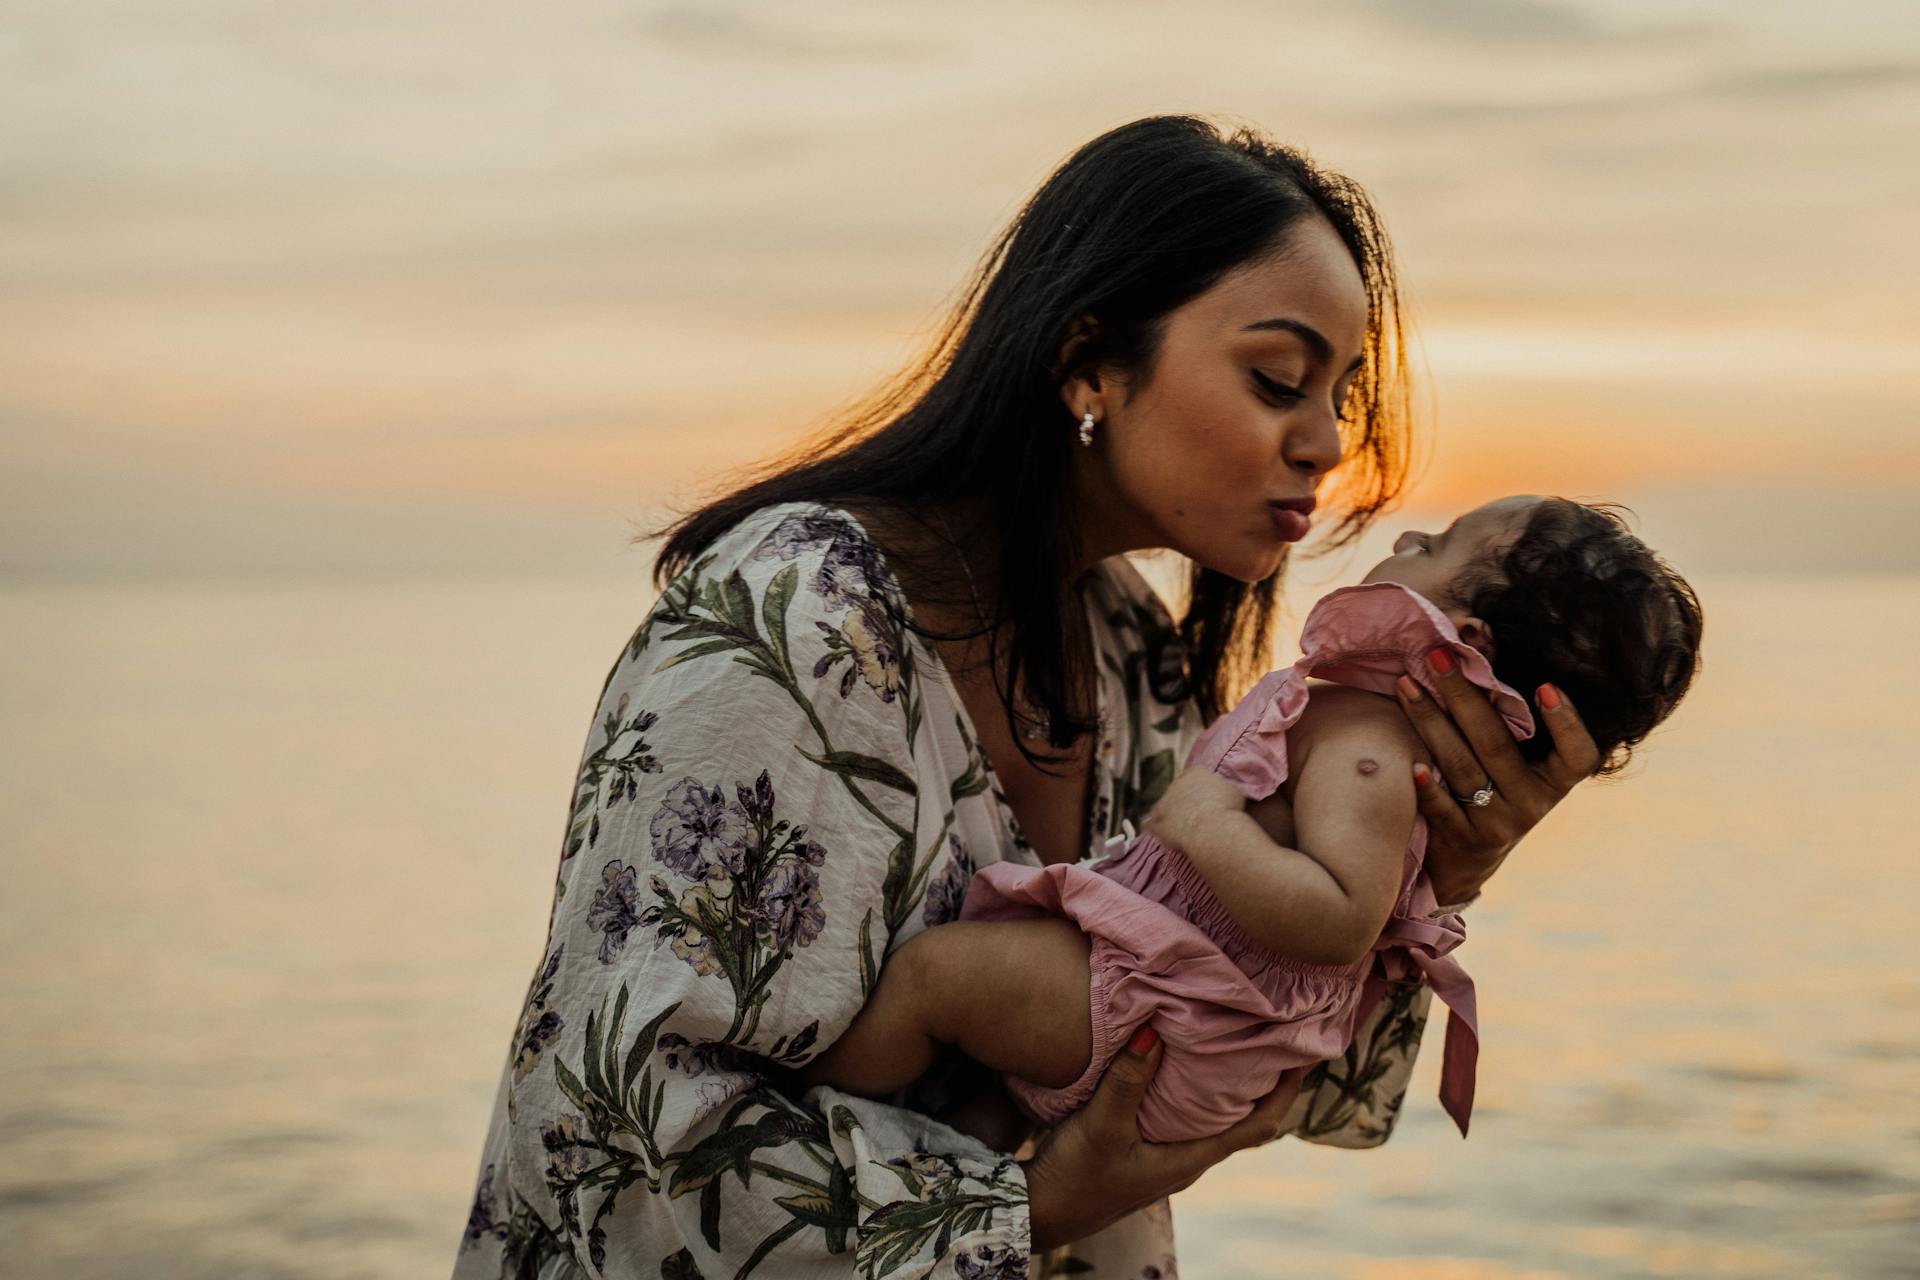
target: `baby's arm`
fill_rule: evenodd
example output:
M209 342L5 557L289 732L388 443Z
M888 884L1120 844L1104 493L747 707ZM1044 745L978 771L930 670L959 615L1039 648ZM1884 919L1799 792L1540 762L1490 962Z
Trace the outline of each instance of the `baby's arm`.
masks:
M1322 725L1295 779L1292 809L1297 848L1276 843L1245 808L1245 797L1232 782L1204 770L1187 770L1177 777L1144 827L1186 855L1247 934L1267 950L1309 963L1346 965L1364 956L1386 924L1401 886L1405 853L1417 812L1415 791L1408 781L1415 750L1403 725L1372 715L1343 716Z

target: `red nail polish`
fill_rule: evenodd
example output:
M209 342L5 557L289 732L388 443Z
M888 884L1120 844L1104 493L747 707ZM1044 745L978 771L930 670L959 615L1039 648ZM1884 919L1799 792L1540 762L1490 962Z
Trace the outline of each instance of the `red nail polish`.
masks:
M1401 694L1409 701L1418 701L1424 696L1417 683L1407 676L1403 675L1396 679L1397 686Z
M1430 779L1430 772L1425 764L1416 762L1413 766L1413 774L1417 785L1423 787L1427 785Z
M1128 1050L1136 1054L1146 1054L1158 1039L1158 1033L1149 1025L1144 1025L1133 1034L1127 1045Z
M1555 686L1547 684L1541 686L1538 692L1538 699L1541 706L1547 709L1557 709L1561 703L1561 695Z
M1448 648L1440 647L1433 650L1429 653L1428 658L1430 664L1434 670L1442 674L1451 673L1454 669L1455 662L1453 653Z

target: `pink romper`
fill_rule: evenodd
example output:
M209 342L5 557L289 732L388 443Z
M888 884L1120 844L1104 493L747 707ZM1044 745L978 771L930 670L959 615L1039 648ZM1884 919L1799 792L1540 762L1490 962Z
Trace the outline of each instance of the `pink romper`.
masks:
M1070 917L1090 936L1092 1055L1085 1072L1064 1088L1046 1088L1008 1074L1004 1080L1015 1103L1042 1124L1055 1124L1087 1101L1112 1058L1141 1023L1151 1023L1164 1041L1163 1059L1137 1114L1143 1138L1164 1143L1217 1134L1247 1114L1287 1070L1343 1056L1362 1018L1393 981L1425 981L1450 1008L1440 1089L1442 1103L1465 1137L1472 1104L1478 1037L1473 983L1451 952L1466 938L1460 915L1441 912L1424 868L1427 827L1418 816L1406 849L1401 896L1369 955L1345 966L1308 963L1271 953L1249 939L1187 858L1150 834L1111 837L1104 855L1090 861L1033 866L997 861L974 873L963 904L961 919L1008 919L1050 915ZM1465 677L1484 689L1517 737L1531 737L1535 724L1523 696L1496 679L1485 657L1462 641L1451 621L1423 596L1396 583L1379 583L1335 590L1318 601L1304 622L1299 662L1271 673L1200 735L1185 762L1231 779L1251 800L1270 796L1288 776L1286 732L1306 709L1309 675L1392 696L1394 680L1404 672L1432 692L1425 654L1442 645L1451 648Z

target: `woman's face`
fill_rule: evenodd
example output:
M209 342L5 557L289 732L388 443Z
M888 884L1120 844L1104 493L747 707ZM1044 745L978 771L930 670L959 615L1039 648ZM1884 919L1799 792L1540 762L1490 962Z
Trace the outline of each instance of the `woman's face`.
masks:
M1091 408L1098 424L1092 449L1073 449L1091 526L1084 532L1093 559L1135 548L1170 547L1208 568L1251 583L1277 570L1288 544L1306 533L1306 520L1275 510L1276 502L1305 506L1342 454L1339 421L1349 389L1362 364L1368 317L1363 277L1330 223L1312 215L1297 223L1280 253L1233 270L1211 289L1168 314L1162 347L1148 382L1135 387L1105 371L1097 383L1075 378L1062 389L1075 418Z

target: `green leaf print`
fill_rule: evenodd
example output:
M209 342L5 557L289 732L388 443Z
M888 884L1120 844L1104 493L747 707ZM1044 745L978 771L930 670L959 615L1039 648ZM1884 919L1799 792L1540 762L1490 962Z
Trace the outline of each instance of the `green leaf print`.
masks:
M661 1280L706 1280L687 1248L682 1249L662 1261Z
M863 916L859 934L859 954L863 1002L871 994L878 979L878 966L873 956L873 943L871 931L872 911L870 907Z
M1139 782L1136 795L1132 799L1130 807L1142 812L1150 811L1166 791L1177 771L1175 752L1169 748L1154 753L1141 761L1139 771Z
M625 1060L621 1077L623 1093L636 1078L636 1071L640 1070L657 1043L659 1029L681 1004L677 1001L663 1009L646 1024L635 1038Z
M740 647L738 641L731 638L707 641L673 653L654 668L655 673L663 672L682 663Z
M1368 1041L1364 1057L1357 1041L1349 1044L1341 1058L1316 1064L1305 1077L1300 1094L1312 1100L1294 1135L1308 1141L1350 1128L1371 1144L1386 1141L1404 1098L1404 1092L1382 1103L1375 1085L1399 1063L1410 1059L1424 1032L1424 1019L1411 1010L1422 986L1417 983L1391 983L1381 999L1389 1006L1381 1018L1382 1030ZM1318 1095L1328 1082L1335 1086L1333 1101L1317 1111Z
M665 1162L673 1169L666 1188L671 1198L696 1193L700 1196L702 1233L711 1248L720 1249L720 1192L724 1176L731 1172L747 1188L754 1172L810 1193L809 1212L818 1204L842 1204L846 1217L839 1222L850 1227L853 1221L851 1201L836 1201L832 1187L805 1175L753 1158L759 1152L795 1143L814 1144L814 1157L825 1168L832 1162L817 1149L826 1139L818 1120L770 1088L758 1088L741 1095L730 1104L718 1129L689 1149L668 1155ZM748 1125L739 1122L739 1114L752 1105L774 1107Z
M744 635L757 641L759 637L754 622L754 602L751 589L742 573L736 569L725 579L721 601L714 609L715 613L721 615Z
M948 1196L930 1201L902 1200L878 1207L869 1216L857 1250L857 1267L863 1275L876 1280L921 1256L930 1247L934 1257L944 1256L953 1237L990 1227L995 1214L1006 1207L1009 1188L998 1178L988 1184L995 1193L982 1194L958 1191L956 1179Z
M800 754L819 765L841 775L871 781L911 795L917 794L917 787L913 779L895 766L884 760L857 752L838 750L816 753L799 748Z
M762 603L762 613L772 649L778 658L780 667L791 677L792 667L786 625L786 614L798 580L798 566L790 564L781 569L768 584Z

